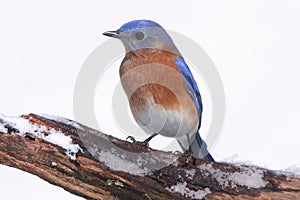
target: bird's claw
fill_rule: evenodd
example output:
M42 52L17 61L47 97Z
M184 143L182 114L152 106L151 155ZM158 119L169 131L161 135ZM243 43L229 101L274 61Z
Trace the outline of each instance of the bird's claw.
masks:
M135 143L133 144L137 143L136 139L132 136L128 136L126 139L127 142L129 139L133 142L131 143Z
M191 160L191 158L194 166L196 163L195 157L194 157L192 153L188 151L189 152L183 153L187 156L185 161L182 166L182 167L186 167L189 163Z
M142 146L149 147L149 140L141 141L143 142L138 141L132 136L128 136L126 139L127 142L129 139L131 140L133 144L141 145Z

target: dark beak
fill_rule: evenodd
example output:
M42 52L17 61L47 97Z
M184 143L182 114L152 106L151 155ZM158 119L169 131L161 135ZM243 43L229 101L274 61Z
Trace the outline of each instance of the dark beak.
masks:
M102 34L109 37L119 38L121 37L121 36L118 31L107 31Z

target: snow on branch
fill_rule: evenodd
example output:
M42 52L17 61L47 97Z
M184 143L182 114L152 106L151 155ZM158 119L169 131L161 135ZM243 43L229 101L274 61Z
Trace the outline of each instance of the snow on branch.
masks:
M130 143L105 134L64 118L46 115L40 116L33 114L16 117L0 115L0 164L11 166L33 174L76 195L89 199L139 199L153 200L158 199L162 200L167 199L254 199L300 199L300 179L292 175L284 174L253 166L237 165L226 163L214 163L198 159L193 159L186 165L186 155L181 155L155 150L139 145Z

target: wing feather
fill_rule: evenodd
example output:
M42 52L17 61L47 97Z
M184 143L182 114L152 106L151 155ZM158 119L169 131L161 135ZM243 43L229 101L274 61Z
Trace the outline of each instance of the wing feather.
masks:
M176 64L180 70L185 80L187 89L189 93L194 101L198 111L199 121L199 127L197 128L200 128L201 124L202 113L203 109L202 100L199 89L195 80L188 66L182 57L180 57L175 60Z

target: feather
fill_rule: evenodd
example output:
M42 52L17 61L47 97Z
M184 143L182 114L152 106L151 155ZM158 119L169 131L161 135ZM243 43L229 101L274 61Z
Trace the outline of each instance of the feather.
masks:
M199 122L199 127L198 127L199 129L201 125L202 111L203 111L202 100L199 89L195 80L188 66L182 57L180 57L175 60L175 62L176 64L180 70L185 80L187 89L189 92L189 93L194 101L195 104L198 110Z

